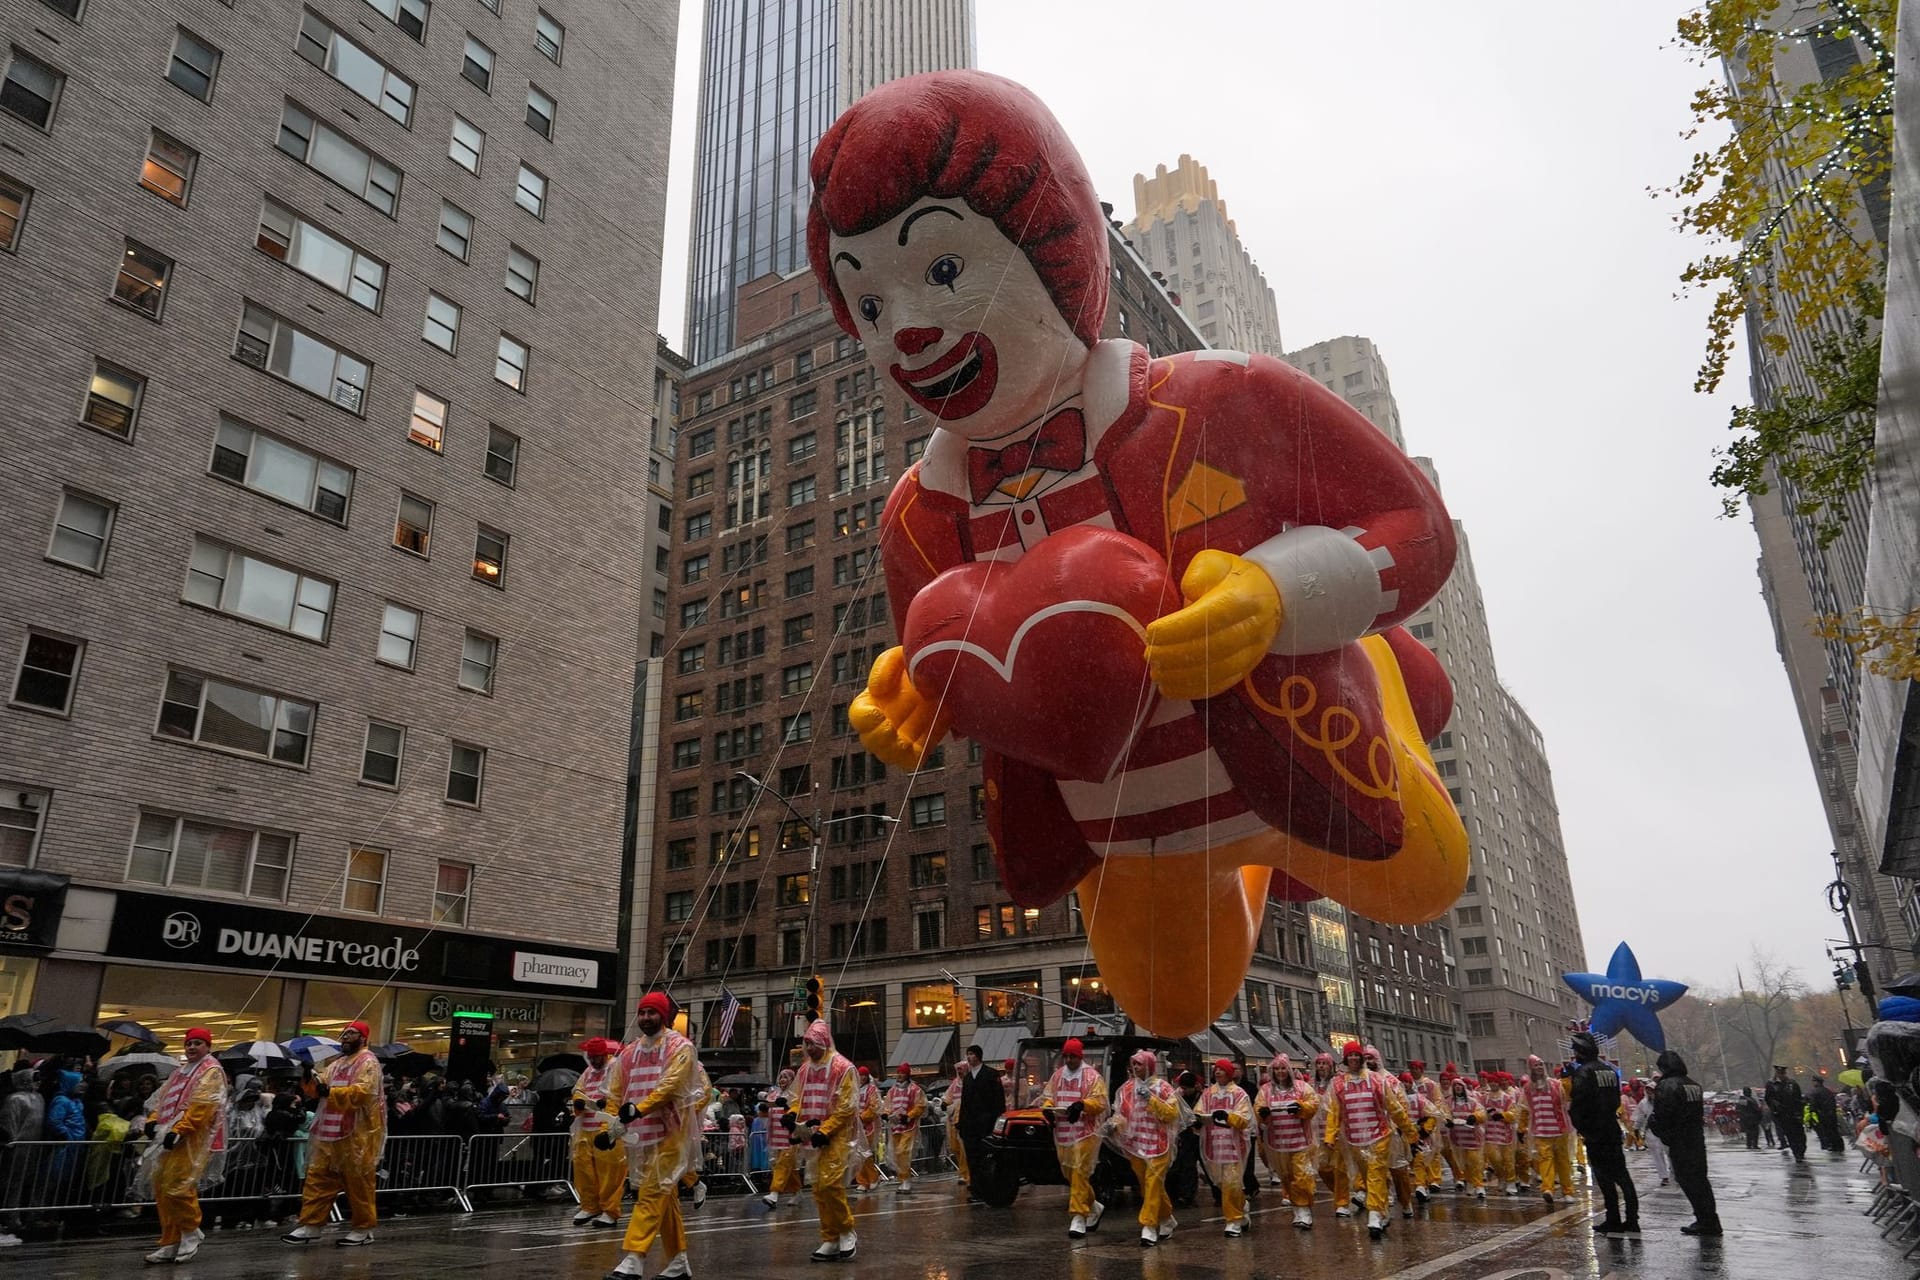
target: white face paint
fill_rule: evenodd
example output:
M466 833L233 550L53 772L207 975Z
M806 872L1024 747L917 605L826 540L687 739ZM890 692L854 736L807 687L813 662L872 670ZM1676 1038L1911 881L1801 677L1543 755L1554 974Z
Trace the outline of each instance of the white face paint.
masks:
M963 200L924 198L889 222L857 236L833 236L830 243L833 274L870 352L919 407L967 440L987 440L1010 433L1077 391L1089 350L1058 311L1027 256L987 218L975 213Z

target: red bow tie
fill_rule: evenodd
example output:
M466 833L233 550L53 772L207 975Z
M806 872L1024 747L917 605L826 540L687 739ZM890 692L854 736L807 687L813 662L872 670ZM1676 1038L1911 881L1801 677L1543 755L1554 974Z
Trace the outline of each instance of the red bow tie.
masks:
M984 502L1008 477L1017 477L1034 470L1074 472L1084 464L1086 452L1086 431L1081 412L1076 409L1065 409L1048 419L1034 435L996 451L976 447L969 450L967 457L972 500L976 503Z

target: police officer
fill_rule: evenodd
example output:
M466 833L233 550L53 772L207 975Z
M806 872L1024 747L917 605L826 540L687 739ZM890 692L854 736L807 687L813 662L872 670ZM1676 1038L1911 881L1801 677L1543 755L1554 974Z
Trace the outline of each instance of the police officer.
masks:
M1653 1093L1653 1113L1649 1124L1655 1137L1667 1147L1675 1181L1687 1197L1695 1215L1695 1221L1681 1229L1684 1234L1713 1239L1723 1235L1714 1194L1708 1178L1702 1088L1688 1077L1686 1064L1678 1053L1669 1049L1661 1053L1656 1061L1661 1077Z
M1572 1035L1571 1046L1577 1065L1572 1077L1568 1109L1573 1125L1586 1144L1589 1166L1605 1200L1605 1219L1593 1228L1600 1233L1639 1234L1637 1193L1626 1166L1622 1138L1617 1116L1621 1096L1619 1071L1600 1060L1597 1042L1591 1032L1581 1031Z

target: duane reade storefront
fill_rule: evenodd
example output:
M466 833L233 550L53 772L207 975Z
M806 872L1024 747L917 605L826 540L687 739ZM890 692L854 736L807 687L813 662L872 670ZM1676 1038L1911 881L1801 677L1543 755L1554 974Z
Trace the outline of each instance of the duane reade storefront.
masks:
M546 941L506 938L391 922L263 909L247 904L120 891L114 894L100 955L64 954L61 1007L97 1009L97 1020L132 1019L152 1028L176 1050L186 1027L207 1025L220 1046L252 1039L283 1041L299 1034L334 1034L349 1020L367 1020L376 1044L398 1041L437 1057L448 1050L452 1017L465 1012L491 1014L495 1035L494 1059L502 1071L527 1070L541 1058L593 1035L619 1034L613 1007L615 954Z

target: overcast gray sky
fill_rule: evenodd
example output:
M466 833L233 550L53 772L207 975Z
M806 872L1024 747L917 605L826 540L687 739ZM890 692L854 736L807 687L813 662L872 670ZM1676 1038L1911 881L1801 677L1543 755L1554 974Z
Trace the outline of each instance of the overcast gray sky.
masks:
M1758 942L1820 986L1827 972L1821 939L1840 933L1823 900L1831 845L1755 573L1757 545L1748 522L1723 520L1707 475L1746 377L1713 399L1691 391L1703 339L1703 300L1675 301L1677 273L1702 248L1676 233L1673 204L1646 193L1678 176L1698 142L1683 141L1689 95L1707 74L1669 45L1682 5L1630 0L1600 10L1510 1L1473 10L1406 1L1335 6L1268 0L1179 5L1139 0L977 0L980 67L1027 83L1061 119L1120 217L1132 215L1132 177L1188 152L1210 169L1241 237L1273 287L1289 349L1350 332L1375 339L1388 363L1411 451L1434 457L1452 512L1467 525L1503 679L1537 719L1548 744L1590 967L1599 972L1619 940L1630 940L1648 976L1731 986L1734 968ZM660 327L680 344L701 0L684 0Z

